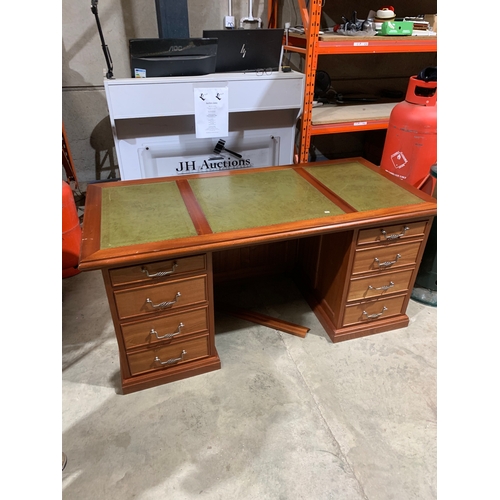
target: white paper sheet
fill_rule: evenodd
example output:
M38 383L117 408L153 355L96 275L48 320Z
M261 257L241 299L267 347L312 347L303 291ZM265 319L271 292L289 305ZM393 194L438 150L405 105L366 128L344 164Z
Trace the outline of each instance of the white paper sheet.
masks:
M228 86L223 87L203 88L194 88L195 126L196 138L220 138L228 136Z

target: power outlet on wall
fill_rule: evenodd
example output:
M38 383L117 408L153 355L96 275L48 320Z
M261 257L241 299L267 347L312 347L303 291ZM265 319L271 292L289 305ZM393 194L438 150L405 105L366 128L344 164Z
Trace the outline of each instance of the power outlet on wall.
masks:
M234 16L225 16L224 19L224 27L227 28L231 28L229 29L235 28L235 20Z

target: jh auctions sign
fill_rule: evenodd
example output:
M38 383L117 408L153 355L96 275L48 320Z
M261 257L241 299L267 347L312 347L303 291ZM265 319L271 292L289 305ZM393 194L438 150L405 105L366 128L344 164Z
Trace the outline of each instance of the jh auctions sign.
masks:
M177 168L175 169L178 174L199 173L232 169L247 168L252 166L252 161L248 158L235 159L215 158L209 158L202 161L191 160L178 162Z
M197 139L193 141L181 141L172 144L168 143L144 144L144 148L139 149L139 160L141 171L141 177L155 177L184 175L196 173L207 173L220 171L272 166L279 163L279 148L280 138L274 134L247 138L243 141L234 140L229 143L231 149L225 147L225 141L219 140L215 145L211 139Z

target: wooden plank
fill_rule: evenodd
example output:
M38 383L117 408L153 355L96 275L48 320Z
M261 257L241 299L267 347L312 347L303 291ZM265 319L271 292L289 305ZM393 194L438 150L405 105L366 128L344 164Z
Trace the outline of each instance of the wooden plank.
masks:
M375 41L380 42L386 42L388 41L396 43L407 43L410 39L412 42L416 38L423 37L432 39L436 39L437 33L420 30L423 32L414 33L410 36L379 35L369 36L355 36L343 35L335 33L325 33L319 35L319 40L327 42L333 41L352 42L356 41L357 42L367 41L371 42Z
M418 37L432 38L437 39L437 33L435 32L426 31L422 33L414 33L410 36L379 35L367 36L361 34L358 36L343 35L335 32L326 32L318 35L319 41L326 41L324 42L336 41L349 43L363 41L374 41L381 42L388 41L396 43L406 42L409 40L413 40ZM290 38L307 39L305 34L291 32L289 35Z
M299 337L304 338L310 329L306 327L275 318L262 314L256 312L227 305L217 305L216 309L231 315L235 317L266 326L270 328L285 332Z
M397 103L378 103L376 104L350 105L345 106L329 105L324 105L313 109L312 120L312 125L319 125L335 123L354 122L361 122L369 120L389 119L390 114L392 110Z

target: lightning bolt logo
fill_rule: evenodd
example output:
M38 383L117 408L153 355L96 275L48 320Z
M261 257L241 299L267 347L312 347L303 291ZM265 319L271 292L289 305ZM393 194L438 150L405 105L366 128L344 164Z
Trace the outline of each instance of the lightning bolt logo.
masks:
M242 58L244 58L246 54L245 44L243 44L241 49L240 52L242 54Z

